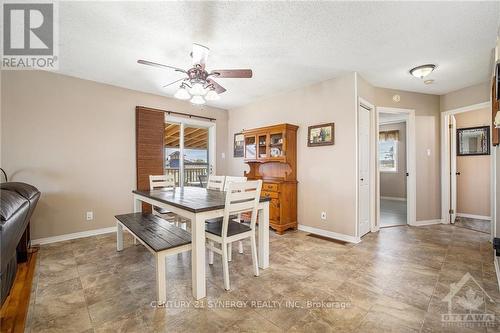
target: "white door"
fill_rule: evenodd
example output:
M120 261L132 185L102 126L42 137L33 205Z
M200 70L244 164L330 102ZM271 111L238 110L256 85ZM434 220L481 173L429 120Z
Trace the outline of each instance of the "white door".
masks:
M370 231L370 181L369 177L370 153L370 111L360 104L359 108L358 127L358 178L359 176L358 200L359 236L361 237Z
M457 155L456 134L457 131L456 126L456 119L454 115L450 115L449 125L450 141L449 139L450 145L450 212L449 210L450 218L450 223L455 223L456 214L457 198L457 163L456 153Z

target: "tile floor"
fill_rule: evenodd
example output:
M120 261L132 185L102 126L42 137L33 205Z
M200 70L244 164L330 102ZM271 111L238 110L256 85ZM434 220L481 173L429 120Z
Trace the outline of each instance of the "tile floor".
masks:
M478 310L500 318L500 295L496 280L492 249L486 234L448 225L388 228L364 237L362 243L345 245L312 237L300 231L271 236L271 266L258 277L252 277L248 243L243 256L234 252L230 270L232 290L226 293L223 288L220 257L216 256L213 267L207 266L207 287L208 297L201 302L192 302L189 252L168 258L168 299L172 301L167 308L153 308L150 304L155 297L154 269L151 255L141 246L133 246L130 238L126 238L126 249L119 253L115 251L115 234L110 234L42 246L40 252L29 311L27 332L334 332L491 332L499 330L498 326L488 328L479 325L468 328L453 323L444 327L440 316L447 313L448 307L443 298L450 292L450 284L460 281L465 273L470 273L478 284L469 279L462 289L479 291L479 285L492 298L479 305ZM462 304L459 297L453 305L453 313L463 313L458 304Z
M407 201L390 200L386 199L380 199L380 226L385 227L403 225L407 224Z
M470 218L462 217L457 216L455 220L455 226L465 228L490 234L491 232L491 221L487 220Z

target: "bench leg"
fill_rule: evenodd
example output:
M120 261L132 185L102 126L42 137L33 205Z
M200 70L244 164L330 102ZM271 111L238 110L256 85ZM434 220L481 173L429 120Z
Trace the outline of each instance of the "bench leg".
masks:
M212 265L214 261L214 254L213 250L209 249L209 264ZM214 245L214 242L210 240L208 242L211 247L215 246Z
M119 223L117 223L117 251L122 251L123 249L123 228L121 224Z
M166 265L165 261L166 257L163 253L156 253L156 273L157 293L157 297L158 305L162 305L166 303Z
M230 263L232 260L232 243L228 243L227 245L228 257L229 258L227 258Z

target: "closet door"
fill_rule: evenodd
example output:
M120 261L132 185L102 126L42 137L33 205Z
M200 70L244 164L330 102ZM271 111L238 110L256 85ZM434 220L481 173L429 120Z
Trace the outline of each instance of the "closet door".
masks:
M138 190L149 190L149 175L160 175L164 174L164 140L165 118L164 112L149 109L142 107L136 107L136 178ZM151 205L143 203L142 212L151 212Z

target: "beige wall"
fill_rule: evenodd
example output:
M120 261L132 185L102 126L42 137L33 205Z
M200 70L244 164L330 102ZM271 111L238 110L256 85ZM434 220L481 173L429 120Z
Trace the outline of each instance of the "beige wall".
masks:
M397 154L398 159L397 163L397 172L380 172L380 196L400 198L406 198L406 122L401 122L399 123L379 125L379 131L399 130L399 140L397 146Z
M32 220L32 235L34 239L112 226L114 214L131 212L133 207L131 192L135 187L135 106L140 105L213 117L217 119L217 173L225 173L225 161L221 159L221 152L227 151L227 111L214 108L195 108L188 103L164 97L46 72L28 71L3 71L2 75L1 98L1 149L2 167L10 174L11 180L31 183L41 190L42 196ZM85 211L94 211L95 221L85 222Z
M465 88L455 91L449 93L441 96L440 101L440 111L447 111L459 108L489 101L491 92L491 87L489 81L484 83Z
M377 107L389 107L411 109L415 110L416 122L415 126L416 136L416 221L441 219L440 202L440 144L439 119L440 97L436 95L425 94L382 88L375 88L376 103ZM400 102L394 102L393 97L397 93L400 97Z
M356 149L355 112L356 108L354 72L341 77L268 98L237 109L229 110L228 129L228 137L232 138L234 134L240 130L288 122L299 126L297 155L298 181L298 222L305 225L343 234L355 236L356 226ZM319 147L307 147L307 127L328 122L335 122L335 145ZM228 148L227 170L229 174L242 175L247 168L242 158L232 158L232 143ZM321 211L327 212L327 221L320 220Z
M461 173L457 178L457 213L485 216L490 216L490 191L491 155L483 155L479 156L457 156L457 171ZM457 125L457 129L462 128L481 126L489 126L491 123L491 111L488 107L480 110L462 113L455 115Z

